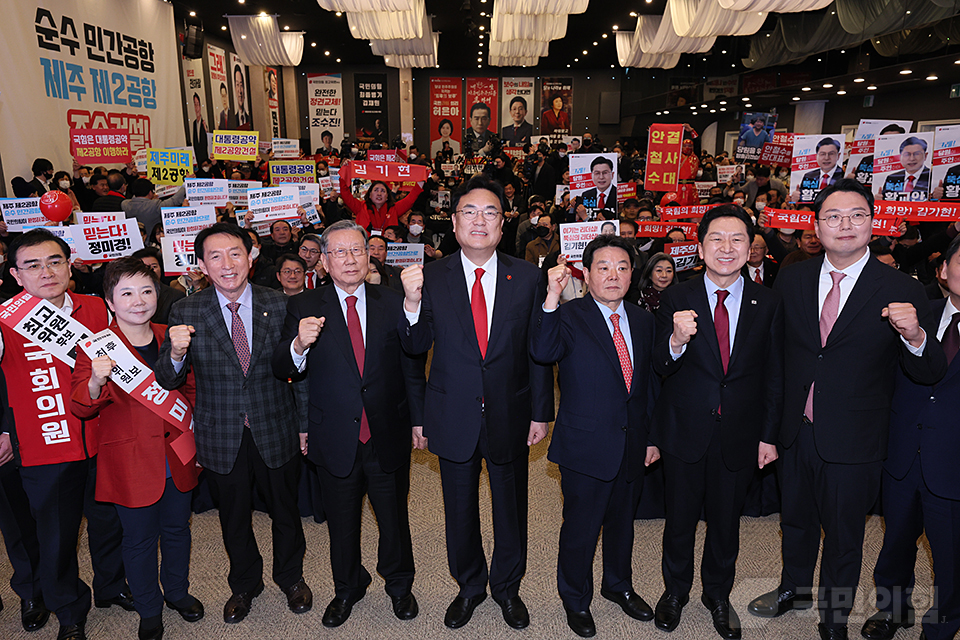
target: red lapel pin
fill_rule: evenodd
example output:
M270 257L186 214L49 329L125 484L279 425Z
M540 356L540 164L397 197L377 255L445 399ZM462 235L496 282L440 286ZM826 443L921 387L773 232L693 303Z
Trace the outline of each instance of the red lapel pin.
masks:
M512 280L512 275L509 275L509 273L506 277L507 281Z

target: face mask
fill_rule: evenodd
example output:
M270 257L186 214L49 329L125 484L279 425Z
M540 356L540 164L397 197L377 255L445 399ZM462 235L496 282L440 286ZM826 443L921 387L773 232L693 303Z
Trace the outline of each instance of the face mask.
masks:
M592 140L587 139L589 140L583 140L583 146L588 147L592 146Z
M763 212L766 206L766 203L762 202L755 202L755 209L759 212Z
M743 205L744 203L744 199L740 198L735 198L733 201L733 203L739 205Z
M322 170L318 171L318 173L319 176L324 177L329 175L329 171L327 170Z
M703 170L701 169L699 169L696 174L698 178L703 176Z
M89 184L91 177L89 176L84 176L83 175L82 180L85 185Z
M538 226L536 229L536 233L539 237L544 238L549 234L549 229L546 227Z
M409 227L410 233L414 236L418 236L424 231L424 227L418 224L414 224Z
M252 260L256 260L258 257L260 253L260 247L258 246L253 246L250 252L250 255Z
M539 219L539 218L540 217L535 215L530 217L530 221L532 226L536 226Z
M418 157L417 154L413 153L412 153L410 154L409 155L409 160L414 160Z
M211 170L211 166L207 165L208 166L203 166L202 169L203 172L208 172Z
M69 180L61 180L59 183L60 188L64 190L69 188L70 184Z
M565 158L567 154L567 152L565 151L559 151L558 154L560 158Z
M53 175L53 172L45 172L44 175L48 181L49 180L52 179Z
M351 149L351 153L352 155L356 155L359 151L360 150L356 147L352 147Z

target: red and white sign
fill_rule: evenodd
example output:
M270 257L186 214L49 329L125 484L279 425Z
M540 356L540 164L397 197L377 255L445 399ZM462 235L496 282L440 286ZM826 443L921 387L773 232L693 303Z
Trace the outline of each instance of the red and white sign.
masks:
M430 79L430 101L431 109L429 125L430 137L430 159L433 160L438 152L442 150L444 142L449 142L453 155L460 155L463 126L462 92L464 81L460 78L434 78Z
M662 207L659 209L660 219L664 221L691 218L701 218L708 211L718 205L691 205L689 206L682 206Z
M790 168L791 164L794 134L790 133L774 133L773 141L764 144L760 160L760 164L764 165Z
M488 130L494 133L499 133L498 122L498 111L499 83L498 78L486 78L468 77L466 80L466 104L469 108L478 103L483 103L489 107L490 122L488 126Z
M638 222L638 226L637 237L652 238L666 237L668 232L675 229L681 229L687 238L696 237L698 228L698 223L674 222Z
M955 221L960 220L960 203L910 202L900 202L877 200L875 204L876 215L898 216L907 221Z
M669 191L677 188L682 147L683 124L654 124L650 126L645 181L645 190L652 191Z
M164 274L168 276L186 274L198 266L194 250L194 244L195 236L162 236L161 241Z
M419 165L413 165L389 162L354 161L347 166L348 180L357 179L387 181L385 182L424 181L430 176L430 167Z
M126 163L131 160L130 141L129 133L125 130L117 129L70 129L70 154L82 165L100 163Z
M397 162L397 152L391 149L389 150L369 150L366 154L367 160L373 162Z
M670 243L665 245L664 251L674 259L675 265L675 270L678 272L689 270L695 266L698 258L698 252L697 248L699 243L696 239L679 243Z
M115 222L127 218L124 212L100 212L96 213L82 212L78 212L77 215L79 224L86 225L110 222Z

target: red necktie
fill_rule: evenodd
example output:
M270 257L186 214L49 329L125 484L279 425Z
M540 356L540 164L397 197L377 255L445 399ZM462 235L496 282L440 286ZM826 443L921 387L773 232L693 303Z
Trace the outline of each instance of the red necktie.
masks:
M960 350L960 330L957 329L960 324L960 311L952 315L951 321L945 331L941 340L941 344L944 350L946 357L949 366L957 354Z
M487 313L485 299L483 289L481 283L481 279L485 272L481 267L475 270L476 278L471 293L471 307L478 343L482 357L485 357L488 342L487 327Z
M758 284L763 285L763 279L761 276L760 268L755 269L755 276L754 281Z
M829 184L829 178L827 174L823 174L819 187L821 190L826 188Z
M597 207L602 210L605 206L605 195L604 193L600 193L598 198L598 202Z
M315 287L314 280L316 272L312 270L307 273L306 286L307 289L314 289Z
M821 313L819 325L821 340L821 345L825 346L830 333L837 319L839 313L840 293L840 281L845 277L844 273L837 271L831 271L830 274L833 280L833 285L825 299ZM812 422L814 418L813 411L814 384L812 381L804 409L804 415Z
M908 176L906 184L904 188L904 192L911 192L914 188L914 184L915 176L910 175L912 176Z
M614 328L613 339L619 359L627 391L630 391L633 374L633 367L630 358L629 351L619 325L619 314L615 313L609 316Z
M244 325L238 312L240 304L236 302L227 303L228 308L232 314L231 334L237 356L245 377L247 374L250 362L250 352ZM245 412L244 417L245 426L249 428L249 422L248 417Z
M352 295L346 297L347 307L347 321L348 329L355 357L359 371L362 377L364 368L365 352L362 330L358 313L356 309L357 297ZM361 417L359 439L363 443L368 442L371 436L365 410L363 408Z
M727 373L730 355L729 316L728 312L724 304L725 300L730 293L725 290L717 290L717 303L715 308L714 319L715 328L718 341L722 365L724 373Z

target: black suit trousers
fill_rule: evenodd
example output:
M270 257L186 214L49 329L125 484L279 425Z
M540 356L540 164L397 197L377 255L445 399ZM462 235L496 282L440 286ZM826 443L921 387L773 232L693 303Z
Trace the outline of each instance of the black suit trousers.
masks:
M859 464L838 464L825 462L817 452L812 425L803 424L792 446L782 450L778 463L780 472L782 509L781 520L783 563L781 586L802 593L811 588L820 544L820 528L824 532L818 597L821 622L828 627L837 627L845 625L854 601L860 575L866 516L876 501L880 490L882 461Z
M663 451L662 456L664 474L666 517L663 538L662 572L666 591L679 596L689 595L694 575L694 548L697 528L702 511L707 524L701 567L703 594L712 599L728 599L734 582L739 546L739 524L748 486L754 471L752 465L737 471L729 470L723 460L721 448L720 423L716 421L713 435L707 451L699 461L690 464Z
M500 601L518 596L521 577L525 574L527 550L528 496L528 452L503 465L492 462L488 453L486 418L483 418L477 449L466 462L456 462L443 458L439 458L444 505L446 538L449 569L460 587L459 596L469 598L485 593L488 577L493 597ZM489 574L481 538L479 507L479 483L481 463L486 461L491 491L493 524L495 543Z
M375 443L371 440L364 444L358 444L356 459L349 475L343 478L333 476L320 465L318 471L330 538L331 563L336 597L353 602L362 598L372 578L361 562L361 520L363 496L368 496L377 520L379 535L377 571L385 580L387 594L398 597L410 592L414 577L414 564L409 524L408 503L410 467L409 461L394 472L387 473L382 470L375 448Z
M29 502L23 487L18 468L11 462L0 468L0 530L13 571L10 583L12 590L23 600L39 598L41 594L39 575L39 542L37 537L36 522L30 511Z
M263 578L263 562L252 528L253 495L255 491L265 499L272 523L273 551L273 580L282 588L290 588L302 578L303 559L305 552L305 540L297 502L301 462L299 454L274 470L266 466L258 450L249 429L245 427L234 467L228 474L218 474L206 468L205 472L211 481L211 493L218 508L225 547L230 559L228 582L233 594L253 591Z
M602 588L618 592L632 590L632 558L634 538L634 519L643 486L643 473L633 482L627 481L625 467L622 462L618 473L611 481L602 481L561 466L561 488L563 496L563 522L560 530L557 579L559 594L566 609L574 611L588 611L593 595L593 560L602 527L603 555Z
M960 519L960 501L942 498L931 493L924 482L921 469L921 452L916 457L906 476L899 481L884 470L882 477L882 495L885 530L883 544L874 572L877 589L877 605L881 610L893 612L897 616L906 611L914 585L918 543L921 534L925 533L930 544L933 558L934 590L935 597L923 621L923 630L927 640L952 640L960 629Z

